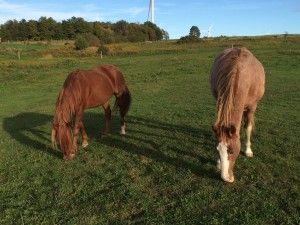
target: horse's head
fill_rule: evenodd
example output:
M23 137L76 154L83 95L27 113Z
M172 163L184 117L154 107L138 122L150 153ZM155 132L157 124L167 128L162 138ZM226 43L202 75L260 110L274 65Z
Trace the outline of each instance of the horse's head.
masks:
M63 158L64 160L68 160L72 159L76 151L76 149L72 149L72 127L70 123L63 123L58 125L54 124L53 123L52 136L52 143L55 147L58 144L63 154Z
M240 146L240 141L239 136L236 130L235 126L232 125L228 127L216 125L212 126L214 133L215 131L216 139L216 148L219 153L220 158L220 162L221 176L224 181L229 182L234 182L234 178L233 171L236 159L239 154L241 145Z

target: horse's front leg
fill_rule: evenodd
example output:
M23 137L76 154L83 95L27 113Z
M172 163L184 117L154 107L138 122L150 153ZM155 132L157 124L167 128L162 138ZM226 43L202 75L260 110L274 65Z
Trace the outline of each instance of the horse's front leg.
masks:
M102 105L102 106L105 112L105 127L103 132L102 137L105 137L109 135L110 127L111 112L111 108L110 107L109 102L107 102Z
M253 129L254 123L254 114L256 107L255 105L254 109L250 109L244 112L245 125L244 126L246 138L246 148L245 155L248 157L253 157L253 153L251 147L251 134Z
M80 122L80 130L82 138L82 147L85 148L88 146L88 139L87 134L84 128L82 120Z
M73 130L73 138L71 152L74 155L77 151L77 145L78 137L80 129L80 128L82 121L82 112L78 113L76 113L75 116L75 122Z

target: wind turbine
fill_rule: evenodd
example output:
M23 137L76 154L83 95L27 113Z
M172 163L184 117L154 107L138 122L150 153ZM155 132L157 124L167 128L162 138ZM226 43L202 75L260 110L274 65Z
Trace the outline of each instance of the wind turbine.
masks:
M212 23L208 30L203 31L206 32L208 37L211 37L211 32L213 25Z
M151 22L154 23L154 0L150 0L149 4L148 15L148 20L149 22L150 10L151 12Z

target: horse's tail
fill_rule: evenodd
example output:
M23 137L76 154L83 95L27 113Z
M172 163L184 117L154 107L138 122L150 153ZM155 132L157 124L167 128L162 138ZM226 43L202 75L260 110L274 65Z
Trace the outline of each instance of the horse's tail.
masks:
M117 95L116 96L115 105L114 103L113 111L120 111L121 115L124 116L126 115L129 110L131 103L132 99L131 98L131 94L127 86L125 84L124 91Z

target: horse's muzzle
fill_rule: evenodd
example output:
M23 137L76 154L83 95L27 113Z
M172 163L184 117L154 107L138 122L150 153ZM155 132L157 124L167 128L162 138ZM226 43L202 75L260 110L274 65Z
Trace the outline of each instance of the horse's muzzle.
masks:
M74 156L76 154L72 154L72 153L68 155L64 155L63 158L65 161L71 160Z
M224 181L226 182L233 183L234 181L234 177L233 176L226 178L225 178L222 176L221 176Z

